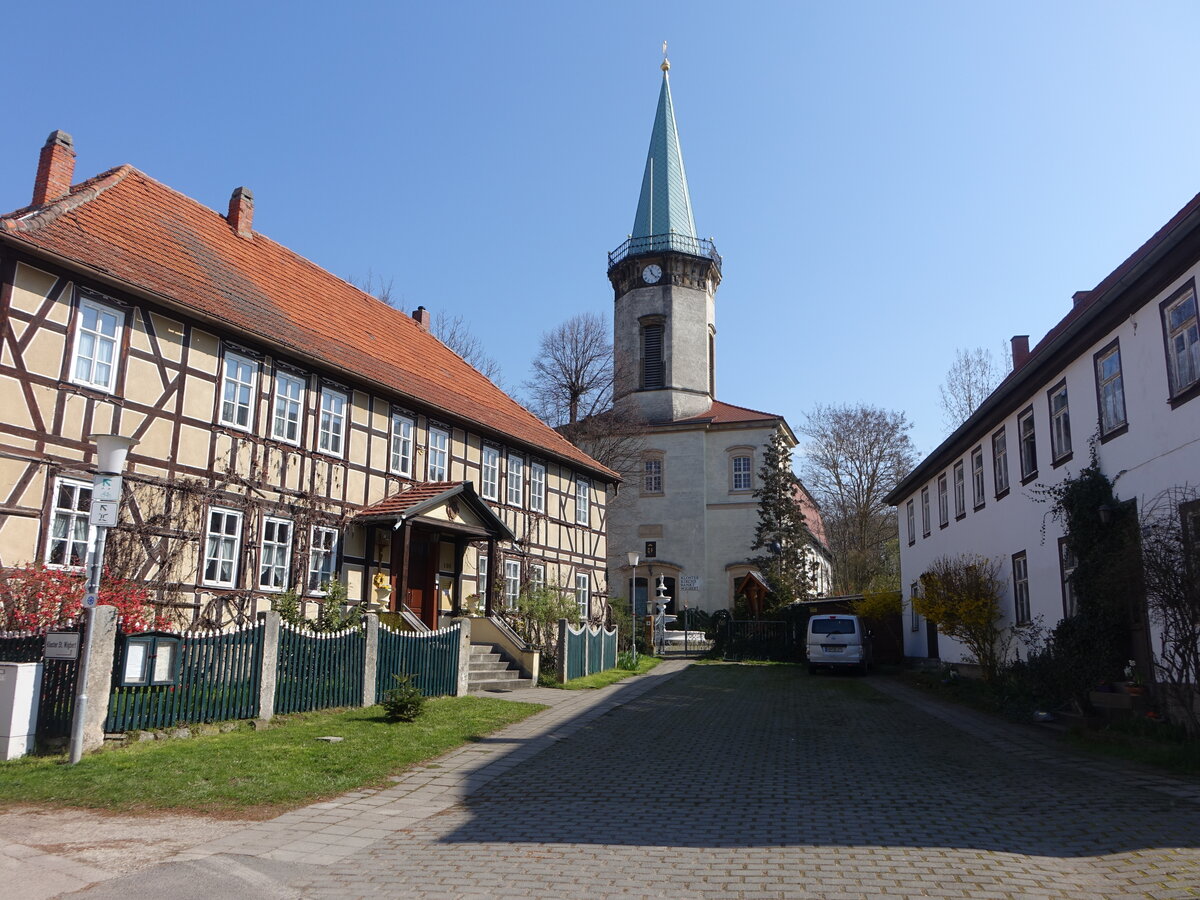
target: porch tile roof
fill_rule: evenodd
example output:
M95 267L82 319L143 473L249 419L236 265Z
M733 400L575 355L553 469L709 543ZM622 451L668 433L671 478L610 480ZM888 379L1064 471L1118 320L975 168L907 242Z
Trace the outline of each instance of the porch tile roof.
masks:
M357 512L355 517L374 517L402 515L414 508L461 486L464 482L414 482L404 484L399 491L373 504L364 507Z

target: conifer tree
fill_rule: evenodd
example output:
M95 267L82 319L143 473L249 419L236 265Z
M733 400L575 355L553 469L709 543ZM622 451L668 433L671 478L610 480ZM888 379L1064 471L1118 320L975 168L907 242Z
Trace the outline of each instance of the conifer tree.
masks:
M797 480L792 470L790 451L782 433L777 431L765 451L757 488L753 494L759 503L759 519L751 549L767 551L752 560L769 584L768 609L774 609L809 596L812 589L812 576L805 558L805 549L812 541L796 494Z

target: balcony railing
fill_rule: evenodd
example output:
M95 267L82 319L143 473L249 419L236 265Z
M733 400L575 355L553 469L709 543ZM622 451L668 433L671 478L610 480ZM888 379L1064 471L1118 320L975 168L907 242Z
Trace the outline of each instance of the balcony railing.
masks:
M671 232L672 233L640 237L631 237L608 255L610 269L628 257L658 252L677 252L710 259L716 264L718 271L721 269L722 259L713 241Z

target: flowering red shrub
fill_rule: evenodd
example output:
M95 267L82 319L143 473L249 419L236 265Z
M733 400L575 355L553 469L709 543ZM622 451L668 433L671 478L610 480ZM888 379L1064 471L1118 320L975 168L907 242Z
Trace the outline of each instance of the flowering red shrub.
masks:
M0 574L0 630L41 631L64 624L80 615L85 585L83 574L49 568L42 564L30 564L4 569ZM150 603L148 589L143 585L124 579L109 578L107 570L102 577L98 598L99 605L110 605L117 608L119 625L125 632L164 628L168 621Z

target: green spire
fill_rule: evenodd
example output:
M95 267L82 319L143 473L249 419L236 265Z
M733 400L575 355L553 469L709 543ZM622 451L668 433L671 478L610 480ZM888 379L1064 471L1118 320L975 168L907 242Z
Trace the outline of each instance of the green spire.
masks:
M662 66L663 78L632 236L635 241L656 236L674 236L682 240L670 239L652 242L663 245L660 249L678 249L684 252L696 253L697 237L674 113L668 77L669 63L665 58Z

